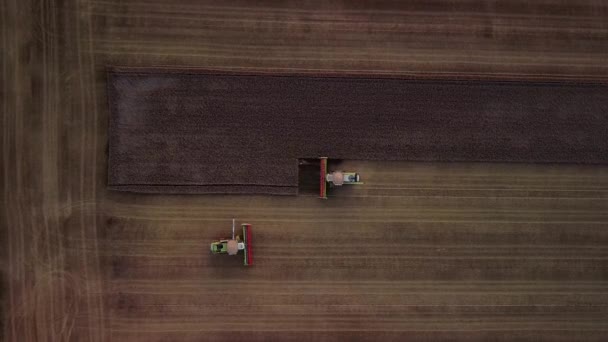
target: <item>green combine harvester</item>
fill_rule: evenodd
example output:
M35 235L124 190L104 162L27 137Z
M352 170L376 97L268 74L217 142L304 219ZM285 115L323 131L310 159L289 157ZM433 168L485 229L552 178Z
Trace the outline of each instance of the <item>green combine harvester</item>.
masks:
M246 223L241 224L242 231L242 235L235 235L235 219L233 219L232 232L232 239L222 239L212 242L210 246L211 252L214 254L221 254L236 255L242 251L245 266L249 266L253 264L252 242L251 225Z

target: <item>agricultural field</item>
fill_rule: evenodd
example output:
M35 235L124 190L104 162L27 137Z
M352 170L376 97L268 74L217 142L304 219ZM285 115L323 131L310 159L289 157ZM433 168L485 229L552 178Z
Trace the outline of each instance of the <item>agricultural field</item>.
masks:
M598 1L458 1L454 0L387 2L351 5L341 1L244 2L72 0L60 1L7 0L1 2L2 44L2 146L0 234L0 340L7 341L429 341L444 340L603 341L608 333L608 168L607 164L453 163L345 160L340 166L360 172L365 185L336 189L323 201L312 191L295 196L138 194L108 190L108 127L107 66L177 66L260 73L336 74L347 73L491 80L520 80L606 84L608 80L608 4ZM232 217L252 225L255 265L244 267L242 258L209 253L209 242L230 235Z

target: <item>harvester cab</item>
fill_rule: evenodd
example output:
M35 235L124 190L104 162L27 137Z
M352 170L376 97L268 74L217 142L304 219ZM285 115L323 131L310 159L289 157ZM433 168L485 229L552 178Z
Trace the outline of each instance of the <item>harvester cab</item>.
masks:
M236 223L234 218L233 220L232 231L232 239L222 239L212 242L210 246L210 249L213 254L220 254L237 255L241 250L244 260L244 265L247 266L252 265L253 261L252 254L252 244L251 225L246 223L241 224L242 231L242 235L235 235L235 227Z

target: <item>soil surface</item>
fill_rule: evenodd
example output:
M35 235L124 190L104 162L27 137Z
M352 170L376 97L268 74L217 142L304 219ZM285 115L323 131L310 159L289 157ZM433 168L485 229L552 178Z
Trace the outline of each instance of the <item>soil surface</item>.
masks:
M342 168L358 170L367 183L363 186L336 189L325 202L311 196L247 196L138 194L108 191L108 118L107 65L204 67L227 71L410 75L439 78L518 79L583 83L608 81L608 5L599 1L446 1L371 2L354 6L341 1L246 2L70 0L62 1L7 1L0 2L2 33L2 146L0 233L0 316L3 341L404 341L603 341L608 333L608 167L547 164L376 162L343 161ZM231 235L231 218L253 224L255 266L246 269L239 257L213 256L208 252L211 240Z
M343 159L373 160L566 163L608 164L608 85L564 82L433 81L387 78L300 76L292 74L250 75L189 69L173 70L134 68L112 68L108 76L108 95L110 103L109 152L109 186L115 190L169 193L227 193L296 194L298 182L298 159L319 156Z

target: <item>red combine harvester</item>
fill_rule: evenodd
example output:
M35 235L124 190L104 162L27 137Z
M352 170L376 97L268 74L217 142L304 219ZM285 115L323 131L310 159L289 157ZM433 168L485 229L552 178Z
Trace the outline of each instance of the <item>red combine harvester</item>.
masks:
M242 230L242 235L235 235L235 219L233 219L232 232L232 239L222 239L212 242L210 247L212 254L221 254L236 255L242 251L245 266L249 266L253 264L252 240L251 225L247 223L241 224Z

